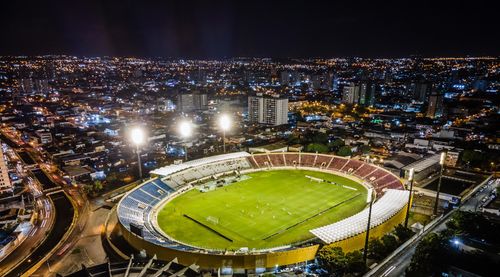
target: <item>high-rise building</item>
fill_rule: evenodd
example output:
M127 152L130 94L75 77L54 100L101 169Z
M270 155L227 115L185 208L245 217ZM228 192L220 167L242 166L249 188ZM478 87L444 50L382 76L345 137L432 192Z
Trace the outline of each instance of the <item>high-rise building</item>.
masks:
M360 92L360 86L353 83L349 83L351 84L344 86L343 90L342 101L343 103L352 104L356 104L359 102Z
M180 93L177 97L177 101L176 105L178 110L182 112L192 112L198 110L207 110L208 108L208 99L207 94L203 93L195 92L191 93Z
M47 93L50 91L50 87L47 79L24 78L23 78L19 79L19 84L20 92L24 94L40 93L43 94Z
M261 94L256 95L248 97L248 107L249 121L252 123L256 123L269 125L276 126L286 124L288 123L288 99L275 96L264 96Z
M11 183L9 178L8 169L5 160L4 161L3 149L0 143L0 193L6 191L11 191L12 189Z
M443 95L436 92L434 92L429 96L427 108L426 117L431 118L441 117L443 112Z
M365 106L373 106L375 103L375 86L373 83L369 82L364 82L359 85L359 104Z
M332 78L332 91L338 91L340 82L340 79L337 74L334 74Z
M414 99L420 102L424 102L431 93L433 87L431 83L427 82L423 82L419 81L411 84L409 89Z
M281 79L280 77L281 85L289 85L291 83L291 79L292 77L290 72L288 71L282 71L280 75Z

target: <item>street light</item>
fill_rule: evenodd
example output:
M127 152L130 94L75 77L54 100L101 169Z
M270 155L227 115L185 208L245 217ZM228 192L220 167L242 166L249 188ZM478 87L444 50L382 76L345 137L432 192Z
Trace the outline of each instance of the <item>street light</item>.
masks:
M369 234L371 221L371 217L373 201L373 189L370 188L368 191L367 198L367 203L369 203L369 209L367 225L365 241L363 257L364 262L366 265L367 260L368 248Z
M440 190L442 180L442 176L444 168L444 165L446 157L446 152L442 152L440 158L439 165L440 163L440 170L438 182L437 190L434 208L433 214L436 215L437 215L438 206Z
M405 227L407 227L408 223L410 209L411 203L412 192L414 175L414 168L411 168L409 172L409 175L408 180L410 183L409 196L407 206L407 210L405 220Z
M179 132L182 138L185 139L189 138L192 134L192 126L191 122L187 121L182 121L179 125ZM185 158L186 162L188 157L187 150L187 145L185 144L184 143Z
M142 179L142 168L140 155L140 151L139 146L143 144L145 139L144 131L140 128L136 127L137 128L132 129L130 134L132 142L136 145L136 150L138 162L139 174L140 179Z
M222 129L223 133L223 152L226 153L225 138L225 134L227 130L229 130L231 124L231 120L229 116L225 114L224 114L220 116L219 121L219 127Z

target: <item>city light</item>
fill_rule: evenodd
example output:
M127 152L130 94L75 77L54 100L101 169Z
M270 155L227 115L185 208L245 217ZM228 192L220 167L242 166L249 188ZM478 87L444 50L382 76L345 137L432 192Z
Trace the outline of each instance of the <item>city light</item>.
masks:
M145 137L144 132L141 128L137 127L133 129L132 128L130 135L132 142L136 145L140 145L144 143Z
M444 165L446 157L446 152L442 152L440 156L440 160L439 163L440 165Z
M225 131L229 130L231 124L231 120L229 116L225 114L224 114L220 116L219 121L219 125L222 130Z
M130 136L132 141L136 146L136 151L138 164L139 178L141 180L143 176L142 171L142 165L139 146L143 144L145 140L145 136L144 132L141 128L137 127L134 127L130 132Z
M179 135L180 133L181 137L186 138L190 137L192 135L192 131L193 127L192 128L192 123L188 121L182 121L179 125Z
M229 130L231 124L231 120L228 115L224 114L220 116L219 121L219 125L223 132L223 151L225 154L226 150L225 139L225 134L227 130Z
M409 176L408 179L409 181L413 181L414 175L414 168L411 168L409 172Z

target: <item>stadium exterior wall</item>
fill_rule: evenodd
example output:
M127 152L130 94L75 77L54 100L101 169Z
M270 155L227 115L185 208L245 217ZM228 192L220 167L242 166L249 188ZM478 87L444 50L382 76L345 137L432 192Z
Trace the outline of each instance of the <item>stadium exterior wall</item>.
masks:
M120 222L119 227L121 232L126 241L134 248L140 250L144 249L149 256L156 254L158 259L163 260L170 260L177 258L179 263L187 266L195 263L203 268L224 268L245 269L268 268L273 268L277 265L287 265L299 263L314 259L319 246L318 244L300 248L276 252L241 255L221 255L206 253L200 253L167 248L147 241L128 231Z
M165 247L148 241L130 232L118 218L118 227L125 240L134 248L138 250L144 249L149 256L157 255L158 259L165 260L170 260L177 258L180 264L188 266L195 263L203 268L218 268L251 269L266 268L271 269L278 265L280 266L296 264L315 259L316 254L320 246L319 244L298 248L291 248L288 250L282 250L274 252L264 252L252 254L218 254L205 252L201 248L199 252ZM382 236L387 233L392 231L395 226L403 222L405 218L407 204L400 211L384 223L370 229L370 238L377 238ZM331 244L342 247L344 252L349 252L362 249L364 246L366 231L352 237ZM305 166L298 166L296 167L287 166L283 167L274 167L274 170L298 168L325 172L339 175L348 178L366 186L366 183L360 178L340 172ZM158 203L157 207L164 205L167 199ZM266 170L263 168L258 169L251 169L247 171L255 171Z
M314 260L319 247L319 244L305 247L276 252L241 255L221 255L208 253L185 251L164 247L147 241L130 232L119 222L119 227L122 234L126 241L134 248L140 250L144 249L151 256L156 254L159 260L171 260L178 257L179 263L187 266L195 263L199 265L203 268L234 268L245 269L268 268L273 268L277 265L289 265ZM370 239L374 238L378 238L392 231L394 227L403 222L406 214L406 206L386 222L371 229L370 230ZM340 241L331 244L342 248L344 252L349 252L362 249L364 246L366 231L350 238Z

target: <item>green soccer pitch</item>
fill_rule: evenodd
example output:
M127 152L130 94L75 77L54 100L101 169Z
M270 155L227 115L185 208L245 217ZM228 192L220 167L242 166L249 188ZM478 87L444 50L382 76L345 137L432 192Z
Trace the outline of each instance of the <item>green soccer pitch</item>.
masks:
M235 250L243 247L263 249L281 246L304 241L313 237L309 230L335 222L360 212L365 207L367 191L361 184L346 178L327 173L304 170L272 170L255 172L247 174L249 178L209 192L204 192L194 189L175 198L166 204L158 213L157 220L160 227L167 235L178 241L194 246L211 249L222 249ZM306 177L305 175L336 183L337 185L326 182L318 182ZM351 189L342 187L342 185L351 187Z

